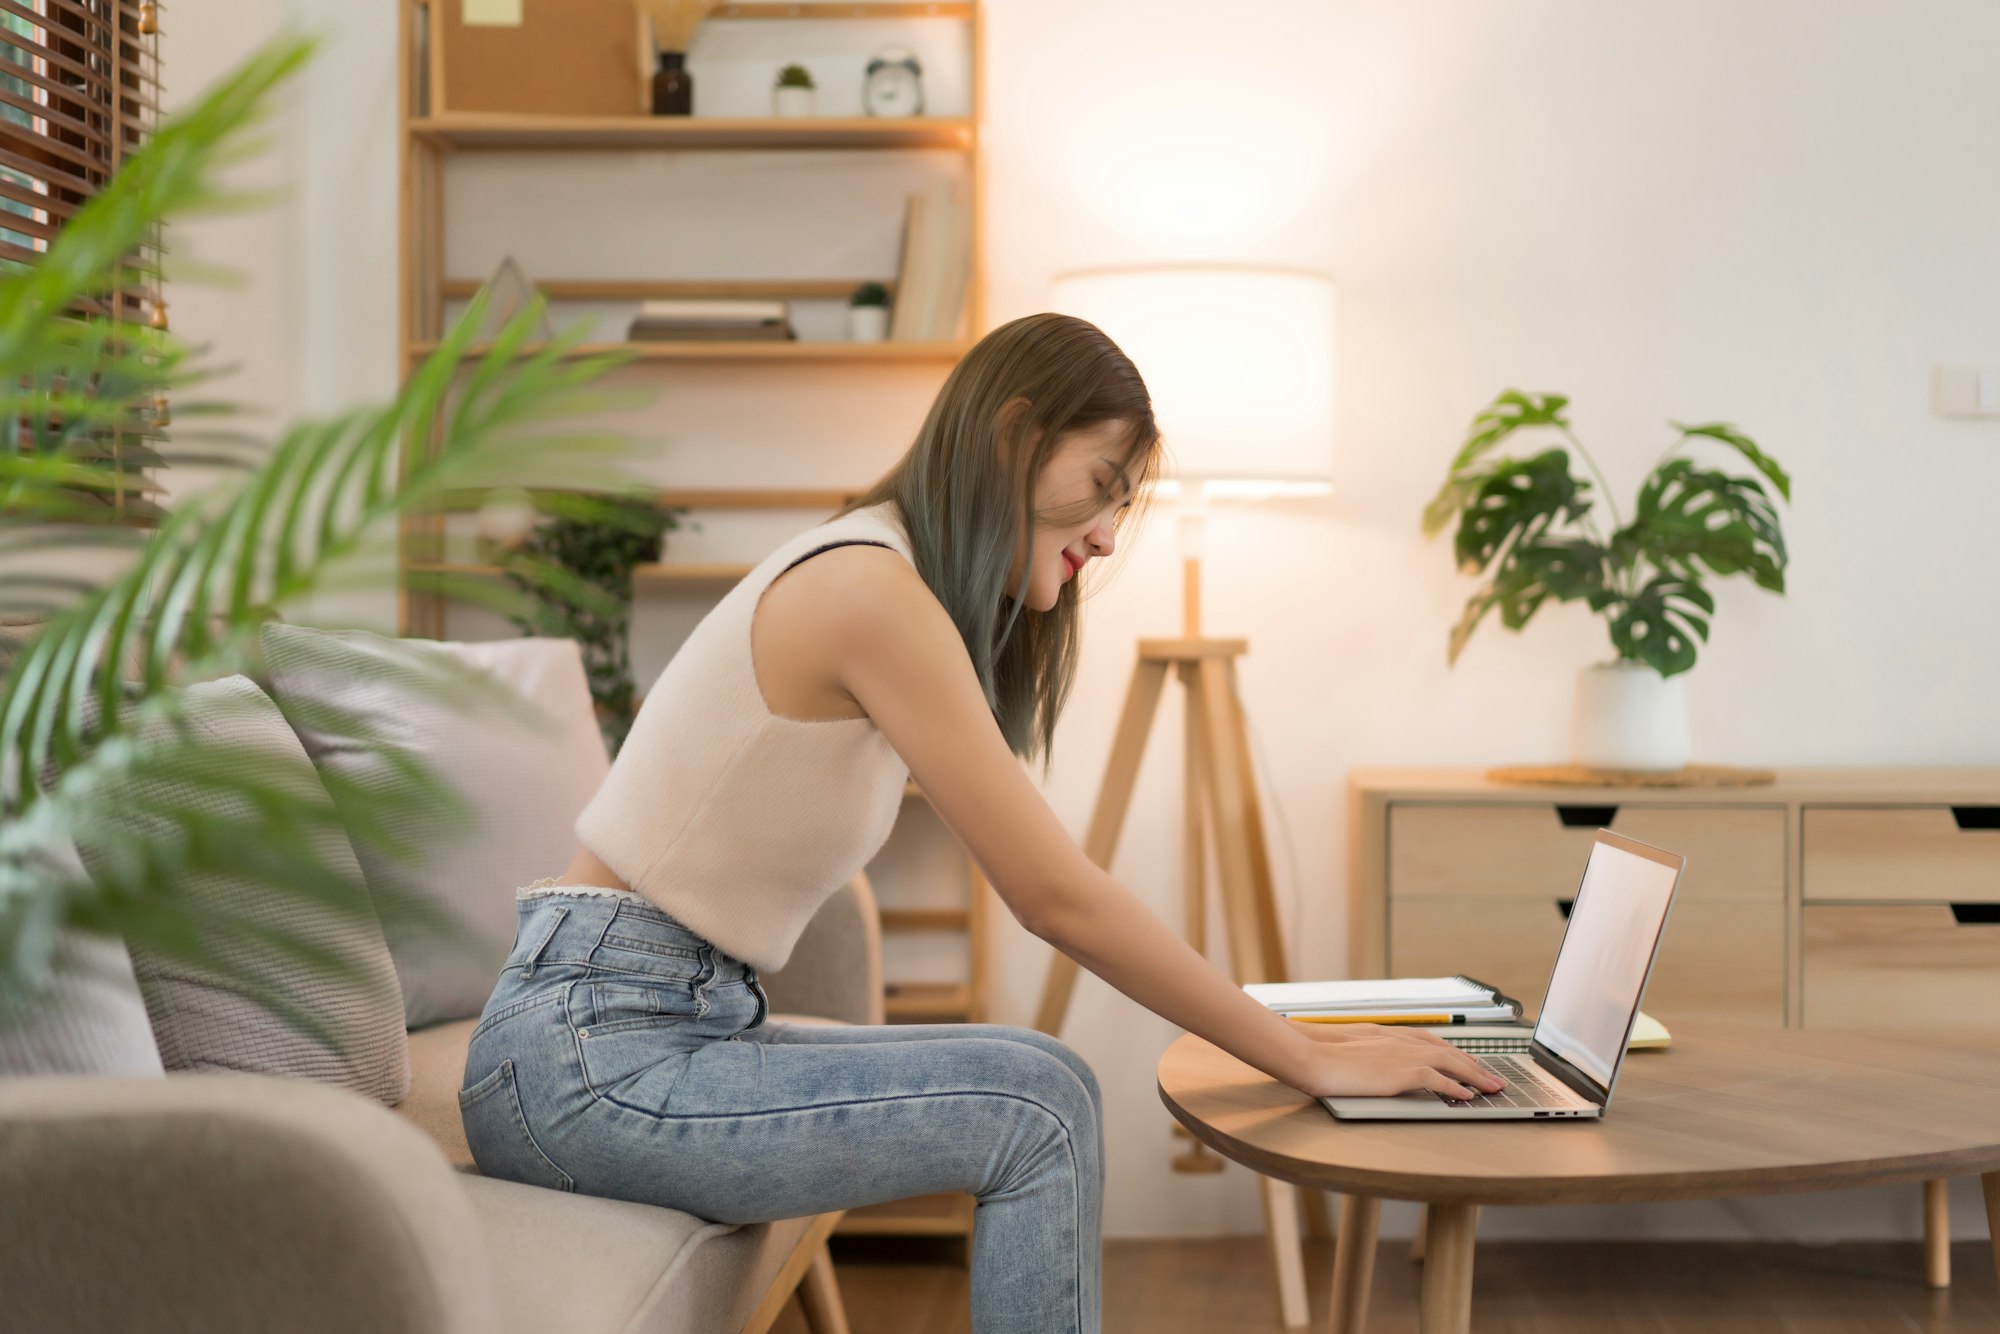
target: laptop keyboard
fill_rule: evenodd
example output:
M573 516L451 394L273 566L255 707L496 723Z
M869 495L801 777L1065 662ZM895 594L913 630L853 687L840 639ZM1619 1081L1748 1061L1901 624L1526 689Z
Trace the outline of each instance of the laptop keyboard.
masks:
M1507 1081L1507 1087L1492 1095L1478 1095L1471 1099L1455 1099L1440 1093L1435 1095L1447 1105L1456 1108L1502 1107L1521 1108L1570 1108L1576 1105L1575 1095L1546 1075L1535 1065L1512 1056L1492 1055L1481 1059L1482 1064Z

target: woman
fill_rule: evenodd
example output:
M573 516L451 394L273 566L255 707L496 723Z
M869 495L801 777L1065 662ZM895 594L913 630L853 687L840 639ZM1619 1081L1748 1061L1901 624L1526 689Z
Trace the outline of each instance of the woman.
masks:
M1459 1097L1500 1086L1480 1065L1438 1040L1378 1028L1290 1024L1248 998L1079 850L1017 761L1047 753L1077 658L1079 570L1113 551L1117 523L1155 470L1159 440L1147 391L1131 362L1092 324L1044 313L996 328L952 370L908 455L855 507L774 552L709 613L656 682L603 788L576 822L582 848L563 875L520 891L518 938L471 1043L461 1104L474 1157L486 1174L674 1207L720 1222L759 1222L956 1189L978 1197L972 1267L973 1327L982 1334L1097 1330L1103 1152L1100 1098L1090 1070L1060 1042L1000 1025L829 1029L769 1025L757 972L780 968L813 912L882 847L911 775L1022 924L1145 1006L1310 1095L1385 1094L1424 1088Z

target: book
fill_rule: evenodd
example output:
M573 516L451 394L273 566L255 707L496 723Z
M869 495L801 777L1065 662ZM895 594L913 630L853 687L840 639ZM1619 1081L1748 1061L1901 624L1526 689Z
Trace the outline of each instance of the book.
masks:
M1410 1014L1435 1011L1453 1014L1477 1010L1508 1009L1514 1018L1519 1018L1520 1003L1500 994L1495 988L1463 976L1424 978L1328 980L1311 982L1250 984L1244 989L1253 999L1282 1014Z
M707 328L634 322L627 330L627 342L771 342L796 340L796 333L788 326L752 326Z
M1443 1040L1473 1054L1500 1054L1523 1053L1529 1051L1534 1029L1532 1025L1516 1024L1477 1024L1439 1028L1436 1034ZM1636 1018L1627 1046L1628 1051L1663 1049L1670 1045L1670 1033L1660 1022L1641 1011Z
M748 299L678 299L651 299L641 302L638 319L732 320L753 322L786 320L790 312L785 301Z
M907 199L889 336L894 341L946 341L956 337L962 318L970 275L970 213L955 182L941 178Z

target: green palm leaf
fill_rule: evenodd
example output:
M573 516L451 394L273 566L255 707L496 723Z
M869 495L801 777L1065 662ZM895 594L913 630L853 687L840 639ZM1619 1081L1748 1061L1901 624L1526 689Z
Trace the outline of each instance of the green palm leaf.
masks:
M389 403L291 427L272 445L220 428L192 436L206 457L238 465L222 483L177 504L140 546L126 530L56 525L77 512L72 493L101 473L87 455L112 431L171 458L173 446L147 418L153 393L198 384L206 372L172 336L75 320L78 301L131 284L123 259L162 219L253 202L218 185L216 168L244 153L246 132L268 116L275 90L306 61L311 44L287 38L261 51L159 131L64 229L41 264L0 277L0 412L42 425L27 448L0 449L0 504L10 520L0 540L0 603L60 608L4 665L0 698L0 1001L21 998L43 978L63 926L113 933L190 965L227 971L232 942L246 941L325 970L341 966L326 950L208 908L192 917L175 890L199 877L237 877L332 908L370 909L314 850L313 835L336 823L353 843L407 856L392 834L416 811L442 831L462 812L448 782L422 759L400 757L391 782L334 791L332 807L285 792L245 753L180 725L180 684L258 668L257 628L328 589L350 587L386 565L405 513L478 508L494 490L631 492L631 440L582 425L583 416L638 400L608 393L599 382L625 357L574 355L583 329L529 348L546 314L537 301L510 318L482 355L471 355L489 308L482 293ZM513 707L464 680L442 675L412 685L458 708ZM122 562L103 580L45 568L48 554L97 548ZM491 582L443 585L509 611L527 610L519 592ZM371 909L384 918L448 928L419 904L377 899ZM58 853L70 841L92 848L94 875L79 875ZM357 723L345 740L380 747ZM220 417L224 404L201 403L192 415ZM293 1013L296 1024L320 1032L314 1016Z

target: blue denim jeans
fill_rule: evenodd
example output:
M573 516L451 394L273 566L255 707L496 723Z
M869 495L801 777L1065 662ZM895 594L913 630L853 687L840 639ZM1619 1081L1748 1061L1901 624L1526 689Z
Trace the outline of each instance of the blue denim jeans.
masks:
M750 1224L947 1191L967 1191L978 1199L972 1248L972 1324L977 1334L1092 1334L1099 1329L1103 1163L1101 1098L1090 1069L1061 1043L1034 1031L987 1025L828 1027L766 1023L768 1004L755 972L633 893L537 890L519 897L517 938L470 1042L460 1101L469 1146L481 1173L557 1189L668 1206L720 1223Z

